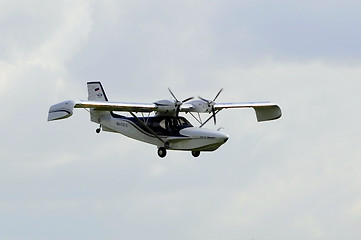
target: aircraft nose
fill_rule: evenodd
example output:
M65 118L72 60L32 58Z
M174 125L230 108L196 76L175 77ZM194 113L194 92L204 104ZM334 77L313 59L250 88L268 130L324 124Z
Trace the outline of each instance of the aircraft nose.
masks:
M220 141L224 141L222 142L225 143L228 141L229 137L229 135L225 133L219 132L217 133L219 134L218 138L222 140Z

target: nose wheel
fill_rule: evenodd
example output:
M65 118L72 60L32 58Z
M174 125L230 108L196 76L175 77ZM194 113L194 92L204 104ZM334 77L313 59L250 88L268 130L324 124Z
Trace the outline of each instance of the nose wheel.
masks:
M194 157L198 157L200 155L200 151L192 151L192 156Z
M166 148L162 147L159 147L158 150L158 156L162 158L164 158L165 157L167 153Z

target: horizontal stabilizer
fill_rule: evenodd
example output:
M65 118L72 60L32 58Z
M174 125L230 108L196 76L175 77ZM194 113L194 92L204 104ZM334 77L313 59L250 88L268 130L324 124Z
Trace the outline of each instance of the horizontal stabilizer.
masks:
M69 101L65 101L54 105L50 107L48 115L48 121L58 120L67 118L71 116L72 116L75 103L74 101L70 100Z

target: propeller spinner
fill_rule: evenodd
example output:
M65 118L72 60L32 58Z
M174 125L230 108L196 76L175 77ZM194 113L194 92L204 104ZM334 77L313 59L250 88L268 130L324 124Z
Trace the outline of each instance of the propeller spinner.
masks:
M223 90L223 88L220 89L220 90L214 98L213 100L209 100L201 97L199 95L199 99L200 99L208 104L208 107L211 108L212 113L214 121L215 126L216 124L216 114L214 106L215 105L215 101Z
M179 101L171 90L172 89L168 88L169 91L172 96L175 100L176 114L176 116L178 116L180 111L180 106L184 103L194 98L195 97L190 97L183 100L184 101Z
M158 109L158 113L164 115L174 115L177 117L178 117L180 110L181 105L186 102L194 98L195 97L190 97L183 100L184 101L179 101L169 87L168 89L174 100L161 100L154 102L157 105Z

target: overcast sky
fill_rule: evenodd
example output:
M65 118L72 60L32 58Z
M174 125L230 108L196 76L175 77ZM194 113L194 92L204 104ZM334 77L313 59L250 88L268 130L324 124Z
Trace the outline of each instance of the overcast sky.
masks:
M0 97L2 114L0 120L2 128L0 150L0 238L8 240L91 239L231 239L360 239L361 205L361 112L361 14L361 1L335 1L237 0L207 1L203 0L181 1L103 0L44 1L0 0ZM194 95L212 99L220 88L225 88L217 101L223 102L258 101L269 100L277 102L282 107L283 117L276 121L257 123L253 110L224 110L218 116L217 127L210 122L206 127L214 129L221 127L230 135L230 140L215 152L202 154L194 159L189 152L170 151L164 160L157 156L156 147L132 140L118 134L107 133L95 134L96 124L90 122L88 112L77 108L72 117L63 121L46 122L49 106L64 100L87 98L86 81L101 80L109 98L113 101L148 102L169 98L168 87L181 99Z

